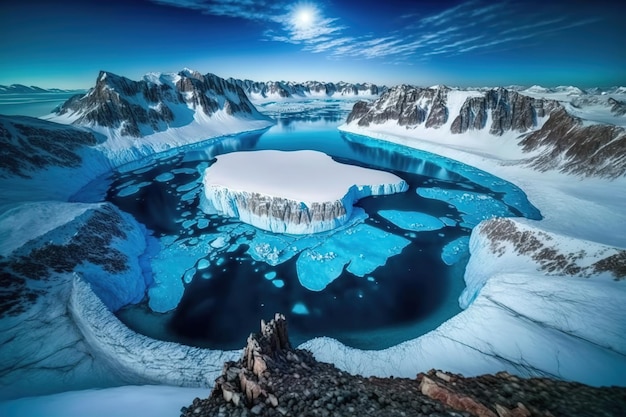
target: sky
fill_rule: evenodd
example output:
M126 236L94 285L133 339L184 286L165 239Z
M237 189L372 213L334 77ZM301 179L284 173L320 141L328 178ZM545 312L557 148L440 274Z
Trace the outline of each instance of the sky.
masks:
M94 85L99 71L104 70L136 80L149 72L176 72L186 68L220 76L256 80L372 82L389 86L402 83L424 86L439 84L458 86L541 85L545 86L572 85L581 87L626 85L626 2L600 0L588 1L513 0L507 1L459 0L352 0L124 0L46 0L3 1L0 7L0 85L17 83L50 88L88 88Z

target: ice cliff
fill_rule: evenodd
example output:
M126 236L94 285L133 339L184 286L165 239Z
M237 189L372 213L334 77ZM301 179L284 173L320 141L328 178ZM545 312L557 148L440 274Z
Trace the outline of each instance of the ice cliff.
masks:
M329 156L319 152L308 151L285 152L268 150L262 151L234 153L218 156L215 164L206 169L203 180L204 188L203 210L208 213L215 213L236 218L262 229L278 233L303 234L327 231L346 223L351 217L354 203L360 199L368 196L389 194L406 191L409 187L404 180L390 173L337 163Z

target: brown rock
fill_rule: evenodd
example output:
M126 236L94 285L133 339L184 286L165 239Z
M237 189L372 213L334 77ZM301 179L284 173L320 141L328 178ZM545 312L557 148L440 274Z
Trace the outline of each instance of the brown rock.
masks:
M470 397L459 394L437 383L433 380L426 376L423 376L420 386L420 389L423 394L435 400L439 401L445 405L457 410L468 412L479 417L497 417L495 413L485 406L479 403Z

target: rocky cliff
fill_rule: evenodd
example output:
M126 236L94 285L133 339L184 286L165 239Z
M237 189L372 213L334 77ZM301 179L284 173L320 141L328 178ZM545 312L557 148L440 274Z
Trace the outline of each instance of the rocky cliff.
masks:
M56 110L56 114L70 119L73 124L119 129L119 133L124 136L141 137L173 127L179 127L191 123L199 114L209 117L220 111L227 115L250 119L268 119L256 110L240 87L233 83L212 74L203 75L198 72L185 69L176 74L148 74L141 81L136 81L104 71L99 73L95 86L85 94L74 96Z
M540 171L557 170L569 174L615 178L626 175L626 131L619 120L626 111L622 101L610 97L594 96L577 97L566 103L540 97L533 97L506 88L470 91L455 90L445 87L422 88L402 85L390 89L373 102L357 101L347 119L347 130L362 131L367 134L368 130L385 131L383 124L406 127L406 136L429 137L429 129L438 129L454 135L486 132L495 137L503 136L509 132L517 137L516 142L519 146L518 160ZM591 105L604 107L612 119L607 122L602 118L585 120L568 112L579 112ZM508 154L504 159L510 159L512 154Z
M444 86L422 88L405 85L401 85L392 88L382 94L380 98L372 103L360 102L356 104L348 118L347 123L355 123L361 127L395 121L398 125L413 128L422 125L426 128L441 128L450 121L450 132L454 134L464 133L470 130L481 130L487 127L492 135L501 135L508 131L526 132L538 126L538 118L543 118L560 105L554 100L537 99L525 96L517 92L501 88L461 95L456 91ZM459 97L464 99L459 107Z
M563 416L620 416L626 405L626 388L595 388L580 384L545 378L520 378L504 372L470 378L435 370L419 374L414 378L367 378L342 371L330 364L319 362L306 350L293 349L289 341L285 318L278 313L270 323L261 322L261 332L250 335L240 361L226 363L208 399L197 398L188 406L182 408L180 417L227 416L299 416L460 416L500 417Z
M356 83L358 84L344 82L330 83L315 81L310 81L302 83L279 81L257 82L249 80L239 80L230 78L230 82L239 86L249 97L257 99L272 98L285 98L298 97L321 96L333 97L334 96L355 96L364 95L366 96L377 95L386 90L386 87L368 83Z
M596 123L590 124L577 117L571 115L563 108L559 108L550 114L549 118L541 128L523 138L519 143L524 152L540 151L540 154L528 159L528 163L534 168L544 171L552 169L557 169L563 172L585 176L595 176L611 178L616 178L626 175L626 129L612 125Z

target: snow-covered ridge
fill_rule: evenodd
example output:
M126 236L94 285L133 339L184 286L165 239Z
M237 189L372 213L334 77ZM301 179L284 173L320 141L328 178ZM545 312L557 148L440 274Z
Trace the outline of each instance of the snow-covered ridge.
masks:
M12 84L8 86L4 85L0 85L0 95L5 94L42 94L75 93L80 93L85 91L81 89L61 89L55 88L45 89L40 87L34 86L28 86L20 84Z
M215 164L206 169L203 180L204 188L204 211L238 218L244 222L275 233L306 234L331 230L347 222L352 216L353 204L360 199L368 196L389 194L406 191L409 187L404 180L390 173L335 162L330 156L314 151L302 151L288 152L266 150L251 152L239 152L218 156Z
M105 129L109 135L143 137L173 128L179 128L195 123L202 123L213 117L229 117L253 120L269 120L260 114L250 102L245 94L238 86L212 74L203 75L195 71L185 69L177 73L149 73L139 82L107 72L101 71L97 78L96 85L84 95L76 95L58 108L52 120Z
M556 99L537 98L504 88L476 91L452 89L447 87L423 88L401 85L390 89L373 102L357 102L342 129L365 135L388 132L404 136L439 141L458 147L472 148L481 152L488 151L501 160L523 160L536 169L547 170L554 169L583 176L601 176L611 178L622 176L626 173L626 129L615 125L626 124L622 113L626 114L626 103L613 98L607 98L602 118L588 110L578 101L563 102ZM468 139L455 140L454 135L462 135ZM498 142L492 137L503 137Z
M288 81L273 81L261 82L249 80L240 80L232 78L228 80L241 87L251 100L256 101L277 100L293 98L339 98L363 96L370 97L379 95L387 89L385 86L380 86L370 83L325 82L315 81L309 81L301 83Z

